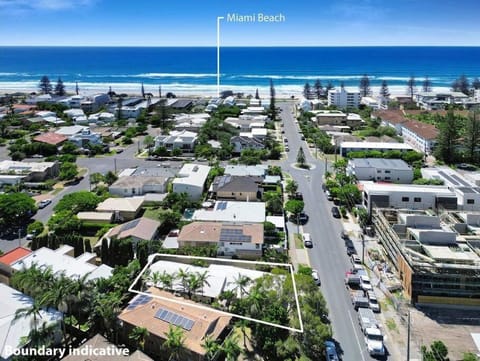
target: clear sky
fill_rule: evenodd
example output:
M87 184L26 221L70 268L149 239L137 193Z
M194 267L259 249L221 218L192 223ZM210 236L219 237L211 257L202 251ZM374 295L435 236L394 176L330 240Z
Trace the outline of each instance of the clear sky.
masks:
M123 0L0 0L0 45L77 45L108 46L125 45L148 46L213 46L216 41L216 17L234 13L245 15L257 13L274 14L282 13L287 20L282 23L222 23L221 37L223 45L234 46L286 46L408 45L471 45L480 46L480 28L478 20L480 0L272 0Z

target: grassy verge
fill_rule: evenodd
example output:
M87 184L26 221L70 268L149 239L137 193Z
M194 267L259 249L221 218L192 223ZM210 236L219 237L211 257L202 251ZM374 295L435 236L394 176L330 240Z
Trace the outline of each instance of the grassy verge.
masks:
M386 325L389 330L392 331L396 331L398 334L398 332L397 326L393 318L388 318L386 321Z
M303 240L300 234L296 233L294 233L294 235L295 245L297 249L304 249Z

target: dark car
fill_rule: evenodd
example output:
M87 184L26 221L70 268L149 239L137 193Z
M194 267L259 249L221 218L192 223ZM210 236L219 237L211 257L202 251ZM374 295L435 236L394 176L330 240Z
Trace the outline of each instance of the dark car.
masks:
M303 212L298 216L298 224L299 224L303 225L307 223L309 219L309 216ZM297 217L294 215L292 213L289 217L289 221L295 224L297 224Z
M329 361L339 361L339 358L336 349L335 343L331 341L325 341L324 345L325 345L326 360Z
M342 217L341 216L340 212L338 208L339 207L333 206L331 210L333 217L338 218Z
M292 199L299 200L303 201L304 197L303 199L303 194L300 192L296 192L292 197Z

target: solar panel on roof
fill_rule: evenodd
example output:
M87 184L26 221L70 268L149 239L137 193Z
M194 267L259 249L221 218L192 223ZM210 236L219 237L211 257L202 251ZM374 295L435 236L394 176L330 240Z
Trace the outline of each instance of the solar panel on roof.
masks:
M140 221L141 219L139 218L137 219L136 219L123 225L121 228L121 230L122 232L136 227Z
M192 328L194 324L194 321L190 320L187 319L187 322L183 328L188 331L190 331Z
M457 186L461 185L454 179L449 175L442 171L438 171L438 175L439 174L446 179L451 183L456 186Z
M461 184L466 187L470 187L470 184L469 184L464 180L457 175L455 174L450 175L457 181Z
M161 308L156 312L154 317L161 320L177 326L179 326L188 331L190 331L194 324L194 321L182 316L170 311Z

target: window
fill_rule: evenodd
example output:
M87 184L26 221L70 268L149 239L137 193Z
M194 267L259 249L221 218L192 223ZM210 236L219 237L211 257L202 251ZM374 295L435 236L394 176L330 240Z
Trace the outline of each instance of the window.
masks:
M421 202L421 198L419 197L414 197L414 202Z
M402 197L402 202L409 202L409 197Z
M385 172L386 174L390 174L392 172L389 170L385 170Z
M467 204L474 204L475 203L474 199L467 199Z
M390 180L392 178L390 177L385 177L385 180Z
M377 173L381 173L381 170L377 170Z

